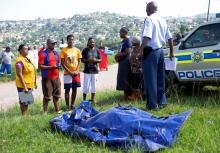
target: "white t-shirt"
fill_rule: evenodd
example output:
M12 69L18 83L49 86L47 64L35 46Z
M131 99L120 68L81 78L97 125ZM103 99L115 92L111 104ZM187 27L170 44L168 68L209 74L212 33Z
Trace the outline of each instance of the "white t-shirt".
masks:
M157 17L159 16L155 13L150 16L148 16L146 17L144 27L142 33L142 40L144 36L150 38L150 40L148 44L148 46L152 47L153 49L157 49L162 47L162 46L166 45L167 40L173 37L169 29L165 20L159 17Z
M38 68L38 51L36 50L30 50L27 57L29 58L34 65L37 70Z
M10 51L11 52L2 51L0 55L1 60L2 58L2 63L7 64L12 64L12 60L15 58L13 53Z

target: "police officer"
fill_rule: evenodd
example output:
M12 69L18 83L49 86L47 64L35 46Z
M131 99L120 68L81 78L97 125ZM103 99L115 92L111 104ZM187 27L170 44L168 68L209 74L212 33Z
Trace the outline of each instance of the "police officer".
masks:
M166 41L168 40L170 48L170 58L172 61L173 53L173 49L172 36L165 21L163 19L159 18L156 12L157 12L158 7L155 1L150 1L152 2L147 3L146 9L147 15L142 33L142 43L140 47L140 51L142 54L142 65L144 81L144 85L146 96L147 104L147 108L155 110L159 107L162 108L166 106L165 85L165 73L164 56L163 52L162 47L166 45Z

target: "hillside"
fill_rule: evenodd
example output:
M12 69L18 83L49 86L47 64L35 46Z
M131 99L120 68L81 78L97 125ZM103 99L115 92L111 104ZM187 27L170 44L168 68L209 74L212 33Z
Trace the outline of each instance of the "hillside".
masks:
M18 45L24 42L33 45L33 44L40 45L50 36L54 37L60 44L61 39L66 37L66 35L71 33L74 34L76 41L76 45L80 48L85 47L86 41L91 36L95 38L97 42L102 39L106 45L112 48L116 49L120 40L119 37L119 29L123 26L127 26L130 30L129 36L139 36L143 26L144 18L142 18L131 16L123 16L119 14L105 12L103 13L98 12L89 14L81 15L75 15L71 18L53 19L40 19L25 21L0 21L0 48L4 47L7 44L11 44L12 48L16 49ZM204 14L192 17L184 17L180 18L168 17L164 18L167 20L172 33L180 33L185 34L194 27L201 23L206 22L206 18ZM212 20L216 19L212 16Z
M35 44L39 45L43 43L50 36L54 37L58 41L66 37L66 35L71 33L75 35L76 41L76 45L80 47L84 47L88 37L93 37L99 40L104 40L105 44L112 46L116 45L120 39L118 34L119 30L122 26L127 26L130 30L130 35L139 35L142 26L143 20L137 17L127 16L122 16L117 14L105 13L97 13L99 12L85 15L75 15L71 18L55 19L51 19L41 20L41 19L26 21L4 21L0 22L0 45L3 46L9 43L13 46L16 46L21 43L24 42L31 44Z

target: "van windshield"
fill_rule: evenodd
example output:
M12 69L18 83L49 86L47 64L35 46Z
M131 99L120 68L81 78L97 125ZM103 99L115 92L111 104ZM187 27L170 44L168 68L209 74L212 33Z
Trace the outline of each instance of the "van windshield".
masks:
M219 43L220 41L220 23L215 23L217 24L206 25L201 27L192 34L185 42L185 47L186 49L191 48L195 48L209 46L215 45Z

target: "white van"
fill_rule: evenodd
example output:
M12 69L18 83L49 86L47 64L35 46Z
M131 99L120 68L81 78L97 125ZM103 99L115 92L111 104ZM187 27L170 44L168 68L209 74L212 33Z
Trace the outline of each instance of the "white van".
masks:
M188 86L195 85L215 85L219 86L220 82L220 21L214 21L216 22L206 23L199 26L192 31L185 37L181 41L178 45L174 46L174 56L178 59L176 71L166 71L166 80L167 84L179 84ZM165 56L170 51L167 49L165 51Z

